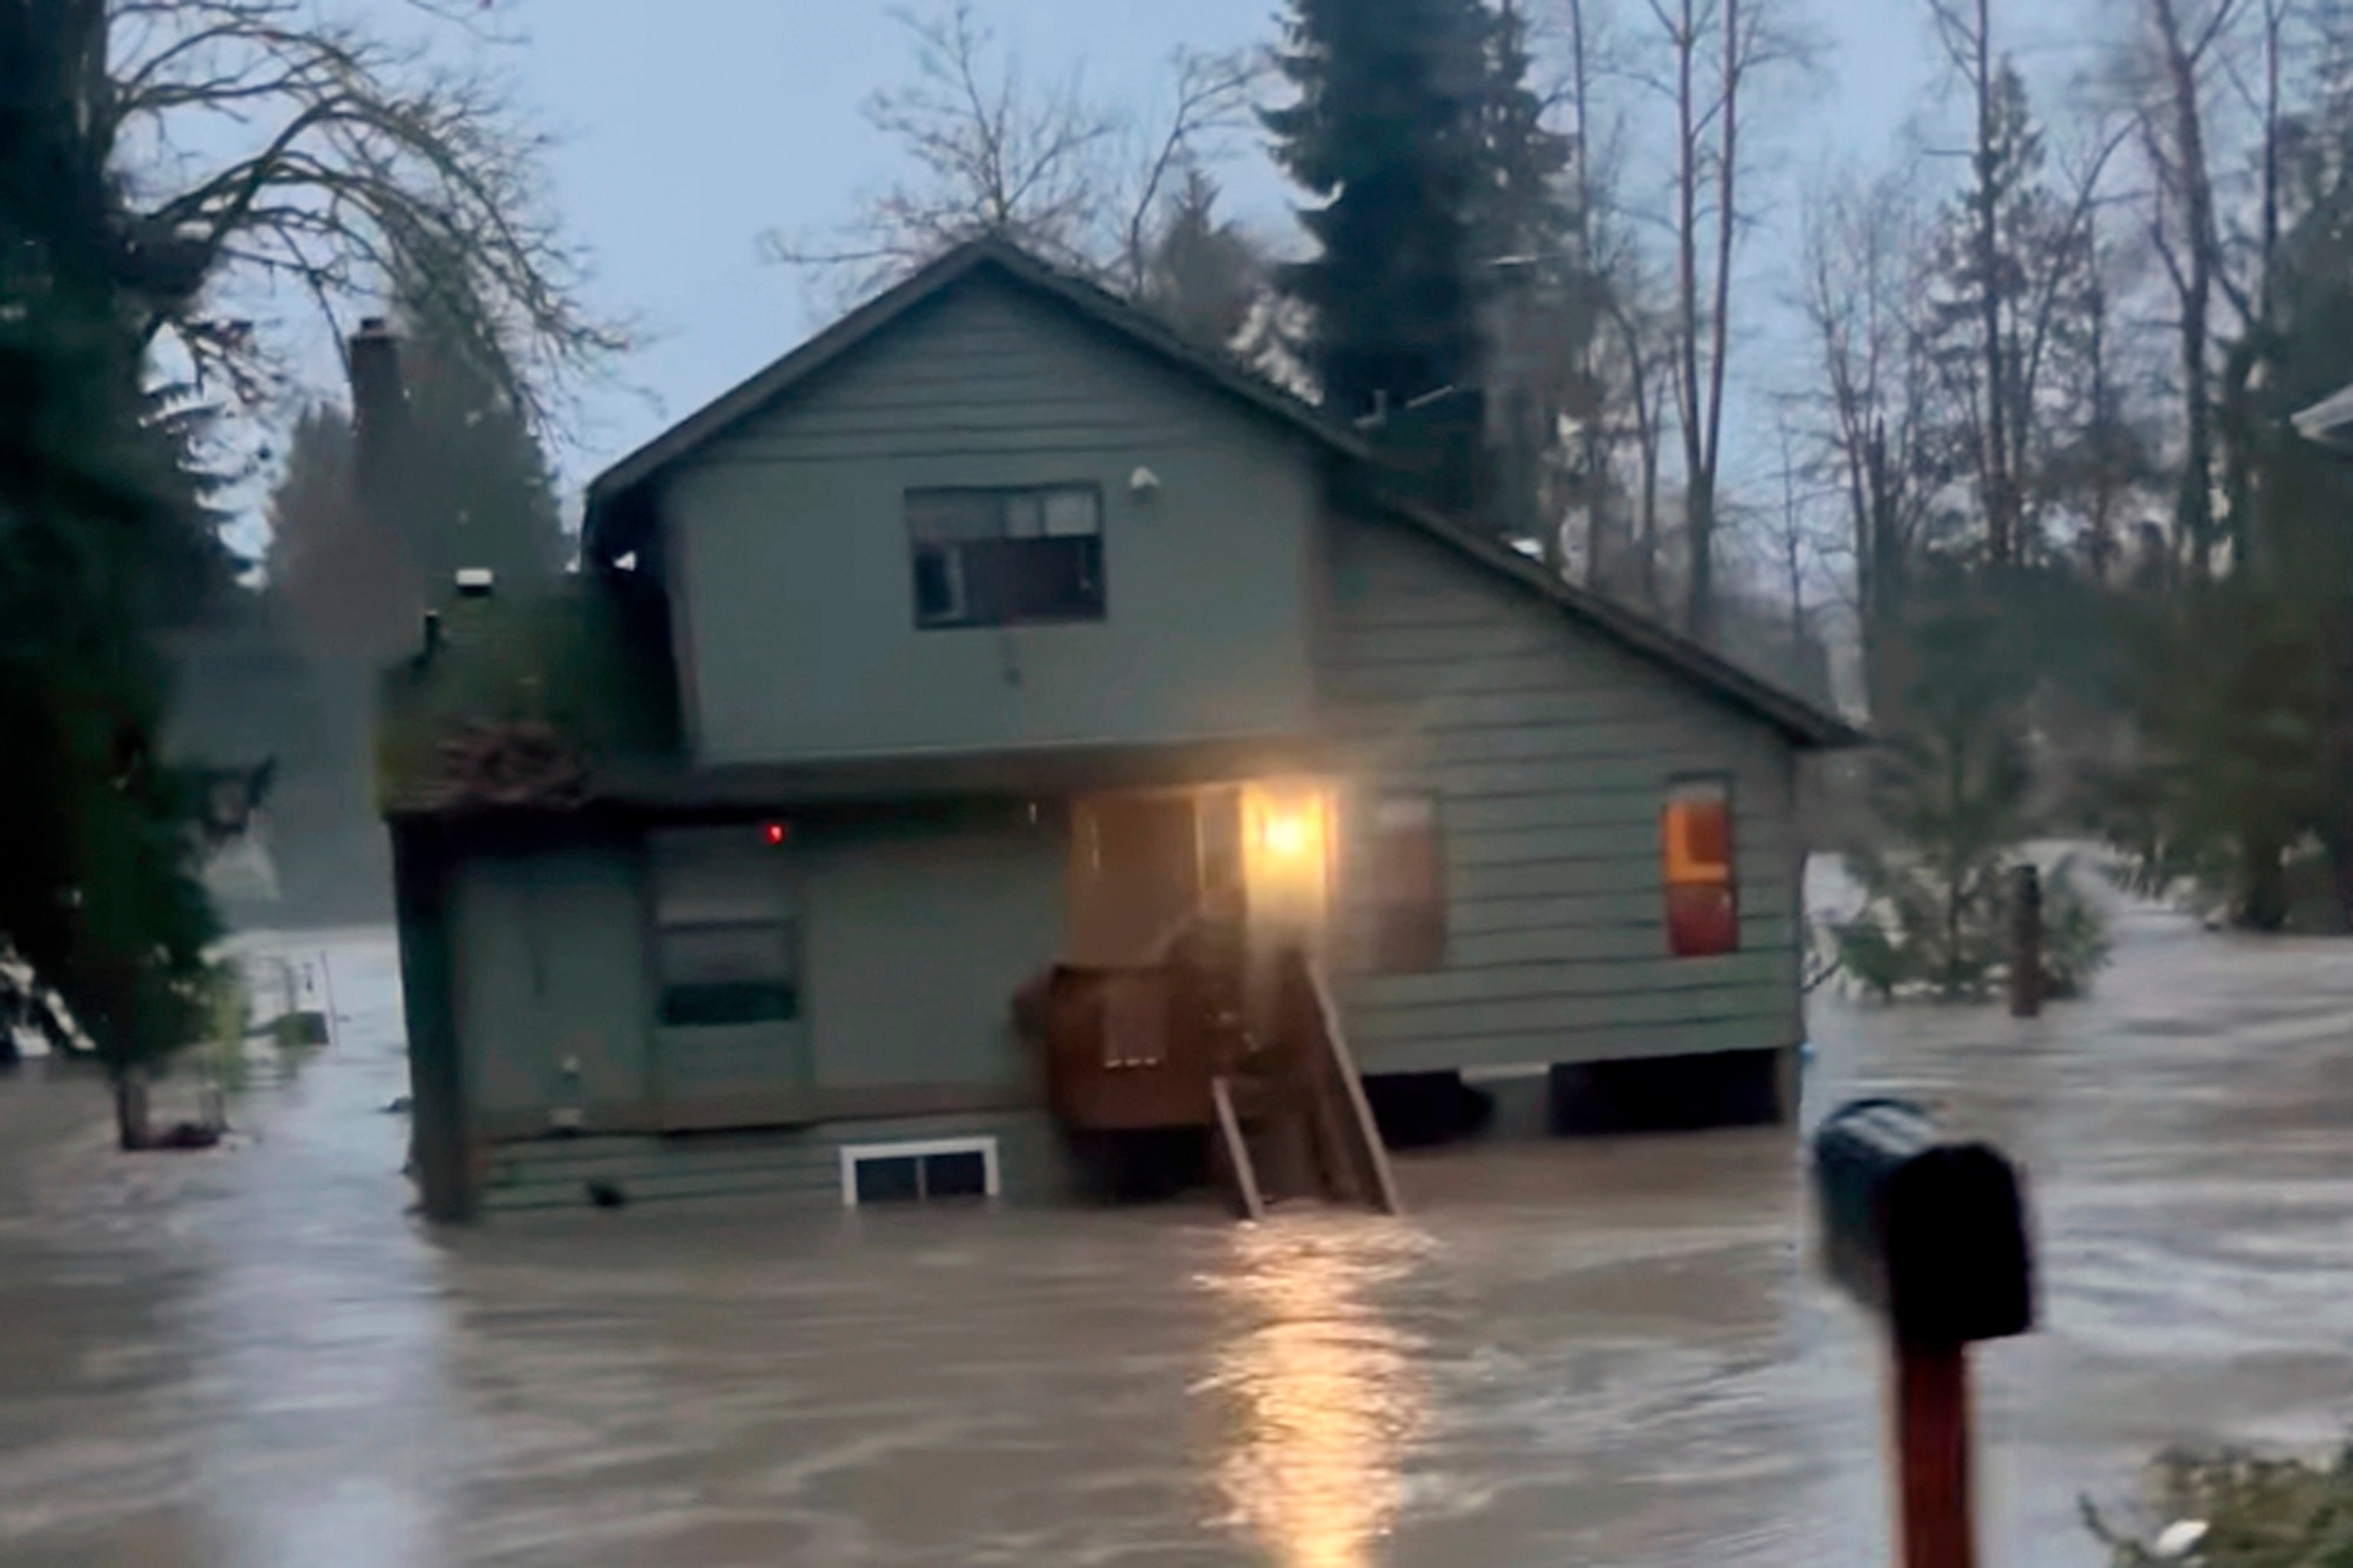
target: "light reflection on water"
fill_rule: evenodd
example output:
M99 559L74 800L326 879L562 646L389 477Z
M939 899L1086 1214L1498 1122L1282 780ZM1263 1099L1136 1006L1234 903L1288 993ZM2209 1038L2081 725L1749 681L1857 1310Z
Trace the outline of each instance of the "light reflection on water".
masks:
M1413 1232L1380 1221L1334 1227L1329 1215L1236 1228L1228 1268L1208 1283L1233 1306L1235 1320L1208 1382L1229 1400L1231 1422L1217 1473L1236 1522L1258 1536L1278 1562L1298 1568L1365 1568L1397 1517L1402 1493L1401 1461L1428 1419L1421 1347L1383 1315L1373 1287L1411 1266L1421 1249Z

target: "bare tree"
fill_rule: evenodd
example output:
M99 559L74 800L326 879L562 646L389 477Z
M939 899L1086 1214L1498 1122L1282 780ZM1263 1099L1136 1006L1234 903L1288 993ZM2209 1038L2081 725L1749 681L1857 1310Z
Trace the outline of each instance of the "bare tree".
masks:
M1961 434L1974 468L1984 559L1996 568L2020 564L2044 546L2052 450L2065 439L2052 399L2070 360L2085 350L2087 313L2095 286L2096 211L2109 164L2130 128L2093 116L2079 127L2081 140L2068 148L2058 184L2048 172L2044 132L2032 110L2024 79L2010 57L1996 48L1989 0L1927 0L1950 75L1967 93L1971 127L1967 184L1938 239L1927 321L1947 396L1947 422Z
M1865 691L1875 713L1892 712L1886 647L1900 620L1910 568L1926 532L1933 497L1942 480L1927 433L1934 380L1916 316L1922 228L1911 198L1909 172L1901 170L1865 188L1848 184L1821 186L1808 196L1798 305L1818 356L1819 381L1807 398L1824 475L1844 497L1848 526L1841 553L1850 558Z
M28 0L54 11L61 35L85 37L89 138L119 179L121 247L139 262L145 341L179 349L200 382L225 385L249 401L269 395L282 379L283 352L237 305L276 285L312 301L342 334L398 284L428 295L473 326L488 371L539 422L547 420L573 374L597 367L628 342L624 331L592 315L581 302L583 266L545 200L544 135L522 120L496 80L435 63L430 40L397 44L301 0ZM484 6L411 0L436 31L479 28Z
M1974 283L1981 358L1980 387L1979 481L1986 516L1989 557L1994 565L2009 565L2016 559L2020 529L2019 484L2011 465L2010 411L2003 391L2010 383L2005 347L2005 285L2000 220L2005 175L2013 160L2005 158L2002 79L1993 47L1989 0L1928 0L1931 17L1949 67L1970 95L1974 126L1968 201L1973 218Z
M969 0L947 0L927 13L898 12L914 47L913 80L872 94L862 108L869 125L899 145L911 163L906 174L864 197L849 223L828 237L764 236L763 249L773 260L810 270L849 295L868 294L966 240L991 233L1132 295L1144 291L1162 228L1186 190L1186 175L1210 161L1223 139L1246 124L1263 64L1253 53L1177 50L1170 57L1165 102L1148 116L1089 95L1076 71L1048 87L1035 86Z
M1567 178L1572 205L1574 261L1594 286L1601 329L1587 336L1582 363L1588 406L1576 412L1579 429L1572 491L1585 519L1587 583L1606 589L1621 587L1626 572L1618 560L1619 546L1632 548L1638 533L1611 516L1616 433L1612 428L1612 408L1620 403L1609 382L1614 333L1633 380L1648 370L1623 318L1623 265L1631 256L1612 254L1616 200L1616 128L1604 123L1597 79L1604 68L1606 46L1591 0L1563 0L1560 42L1564 76L1556 95L1572 116ZM1647 406L1638 388L1630 401L1638 411ZM1655 468L1655 443L1649 450Z
M1806 461L1801 450L1802 439L1787 399L1777 401L1774 412L1779 505L1772 522L1769 541L1776 570L1785 594L1791 649L1800 657L1816 635L1808 603L1808 591L1822 540L1814 513L1820 497L1816 465Z
M2182 443L2176 505L2177 526L2194 571L2211 572L2219 543L2215 506L2214 306L2218 281L2224 277L2222 235L2215 201L2215 173L2210 132L2215 77L2247 0L2136 0L2140 39L2127 64L2128 87L2137 104L2138 138L2151 183L2145 233L2166 272L2175 300Z
M1668 225L1674 254L1673 394L1683 449L1688 567L1683 621L1689 635L1707 641L1715 636L1715 533L1732 320L1733 270L1741 224L1741 177L1744 171L1744 95L1760 70L1797 54L1796 40L1773 25L1771 0L1645 0L1665 53L1665 69L1651 80L1670 101L1673 119L1672 196Z

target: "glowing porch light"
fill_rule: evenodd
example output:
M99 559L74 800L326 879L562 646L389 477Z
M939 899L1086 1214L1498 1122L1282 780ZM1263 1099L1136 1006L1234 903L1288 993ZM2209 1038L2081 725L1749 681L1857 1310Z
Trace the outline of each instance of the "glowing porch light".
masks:
M1293 860L1305 856L1315 845L1317 835L1309 812L1303 810L1272 810L1264 820L1261 831L1261 843L1269 853L1280 859Z

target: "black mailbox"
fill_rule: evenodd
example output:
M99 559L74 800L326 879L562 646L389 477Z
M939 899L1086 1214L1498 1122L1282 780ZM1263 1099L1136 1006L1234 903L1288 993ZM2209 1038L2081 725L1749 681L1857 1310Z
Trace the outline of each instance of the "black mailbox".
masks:
M1814 1139L1814 1171L1829 1273L1843 1288L1885 1314L1899 1342L1950 1346L2024 1333L2032 1324L2031 1266L2019 1182L2009 1160L1984 1143L1945 1141L1923 1111L1903 1101L1873 1098L1844 1106L1823 1123Z

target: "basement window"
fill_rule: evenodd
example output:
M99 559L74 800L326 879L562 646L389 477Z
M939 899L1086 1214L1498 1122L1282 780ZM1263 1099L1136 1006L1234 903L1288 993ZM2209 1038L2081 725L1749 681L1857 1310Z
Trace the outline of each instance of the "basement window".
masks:
M1738 913L1733 866L1732 814L1729 782L1722 778L1680 779L1670 784L1662 822L1662 864L1669 952L1676 958L1718 956L1738 950Z
M997 1140L993 1136L964 1139L842 1146L839 1151L842 1199L845 1208L881 1203L998 1197L1000 1192Z
M1094 484L1072 484L1044 487L913 489L904 493L904 514L910 540L915 624L921 629L948 629L1093 620L1104 618L1102 493Z

